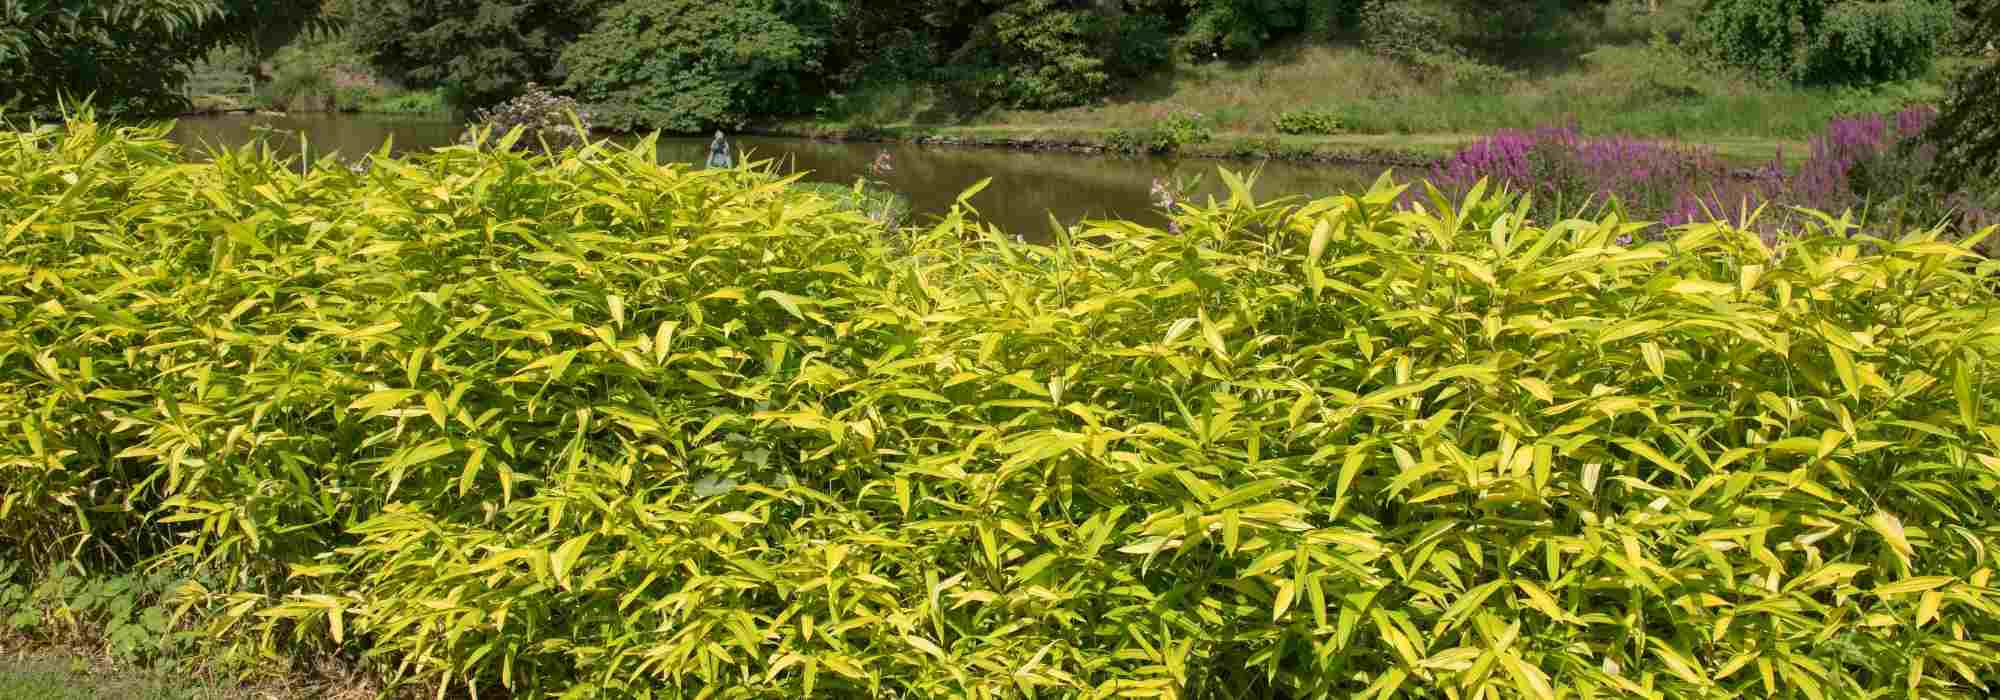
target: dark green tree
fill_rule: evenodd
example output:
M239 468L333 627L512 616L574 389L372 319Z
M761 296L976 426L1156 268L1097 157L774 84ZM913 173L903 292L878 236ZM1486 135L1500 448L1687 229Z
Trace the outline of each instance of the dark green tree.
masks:
M1169 53L1167 28L1157 15L1121 11L1114 3L1074 2L1067 0L1019 0L985 4L988 11L949 55L948 76L981 104L1041 108L1074 106L1111 93L1121 79L1133 78L1168 61Z
M212 46L217 37L203 28L224 22L227 6L217 0L0 0L0 105L17 112L52 114L60 100L93 97L93 107L107 114L156 114L177 111L186 103L177 90L187 80L186 63Z
M656 128L689 133L715 126L739 126L752 116L797 112L812 103L800 88L808 75L818 71L822 40L798 29L775 0L625 0L604 12L594 28L563 50L561 64L569 76L563 88L590 106L597 123L615 128Z
M92 96L94 108L108 114L153 115L177 112L187 104L179 89L186 79L188 65L221 44L235 43L250 47L281 44L304 29L326 24L318 3L289 0L0 0L0 105L41 113L52 112L60 99Z
M1197 58L1219 55L1237 58L1248 57L1273 42L1298 35L1329 34L1355 21L1363 3L1359 0L1177 0L1157 8L1140 7L1175 25L1179 30L1177 43L1185 53ZM1176 15L1174 6L1184 1L1186 6L1178 9L1184 19Z
M263 66L281 49L309 31L333 29L338 23L337 0L230 0L221 20L204 26L207 40L241 46L253 59L252 73L261 81L271 78L263 73Z
M1983 7L1971 8L1968 36L1985 46L1984 60L1957 80L1937 119L1927 132L1927 140L1938 148L1931 179L1939 192L1958 192L1970 187L1994 186L2000 172L2000 58L1991 53L1991 47L2000 43L2000 0L1981 0Z
M606 0L346 0L340 14L351 40L389 77L412 87L443 88L462 106L485 107L513 97L528 83L562 84L558 63L565 47L589 30Z

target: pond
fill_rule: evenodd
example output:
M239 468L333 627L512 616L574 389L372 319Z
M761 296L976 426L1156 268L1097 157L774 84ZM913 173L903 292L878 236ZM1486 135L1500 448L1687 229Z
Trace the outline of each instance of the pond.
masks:
M1149 199L1153 178L1203 177L1197 196L1226 196L1215 169L1225 167L1241 172L1258 170L1253 191L1259 200L1288 195L1322 196L1365 188L1386 168L1368 166L1131 157L904 144L836 143L784 138L744 137L731 139L755 159L773 159L787 172L804 171L808 180L850 184L863 175L882 150L891 153L895 171L880 179L909 199L917 222L947 211L958 194L986 177L993 183L970 201L983 217L1009 233L1040 240L1050 231L1050 217L1067 225L1088 218L1121 218L1156 222L1160 216ZM332 150L352 157L375 150L388 139L399 153L452 144L464 129L460 123L433 119L370 115L221 115L181 118L172 134L176 141L199 150L206 146L236 146L255 138L263 127L303 134L315 155ZM661 160L697 163L705 161L708 140L700 138L661 138ZM296 138L274 141L296 154Z

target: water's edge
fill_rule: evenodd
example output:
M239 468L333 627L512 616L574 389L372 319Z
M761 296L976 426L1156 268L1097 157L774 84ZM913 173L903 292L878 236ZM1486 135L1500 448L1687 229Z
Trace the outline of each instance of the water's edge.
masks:
M1256 175L1251 192L1260 199L1288 196L1320 197L1367 188L1387 168L1382 164L1122 155L1051 140L984 140L973 143L937 139L873 140L780 137L753 133L730 137L749 162L762 161L784 173L804 173L807 180L849 185L866 178L909 198L915 224L950 211L961 193L984 179L992 183L971 201L982 219L1030 239L1045 238L1052 224L1069 225L1088 219L1115 218L1164 223L1151 195L1154 182L1187 184L1185 201L1198 204L1210 197L1228 197L1215 171L1220 167ZM339 153L350 159L375 151L387 140L395 152L412 152L456 143L466 127L454 120L393 115L260 113L186 117L178 120L170 137L197 153L211 147L231 148L263 138L283 155ZM661 161L695 164L705 162L708 138L663 136L656 143ZM870 166L887 153L893 169L886 173L872 173ZM614 142L633 144L639 137L611 136Z

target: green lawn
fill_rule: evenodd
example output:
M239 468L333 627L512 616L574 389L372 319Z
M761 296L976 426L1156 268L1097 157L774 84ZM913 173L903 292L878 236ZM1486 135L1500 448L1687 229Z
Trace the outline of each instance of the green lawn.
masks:
M191 686L171 680L161 674L133 671L102 672L74 658L35 655L33 656L0 658L0 698L12 700L204 700L237 697L224 691Z

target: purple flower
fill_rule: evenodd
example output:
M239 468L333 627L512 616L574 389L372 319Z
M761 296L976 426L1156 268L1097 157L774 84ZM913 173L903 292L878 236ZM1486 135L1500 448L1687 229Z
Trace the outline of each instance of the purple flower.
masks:
M1444 192L1461 197L1482 179L1515 192L1529 193L1541 204L1560 204L1566 216L1587 203L1615 203L1633 218L1654 218L1669 226L1714 221L1743 226L1748 213L1766 204L1840 211L1860 206L1864 197L1854 182L1859 167L1879 161L1905 140L1921 134L1936 117L1936 109L1922 105L1891 115L1860 115L1836 119L1809 142L1809 156L1793 170L1780 148L1769 163L1750 169L1730 169L1711 149L1624 137L1583 137L1574 125L1524 131L1504 129L1465 147L1431 167L1431 182ZM1936 149L1926 146L1915 150L1920 161ZM1416 202L1413 192L1404 204Z

